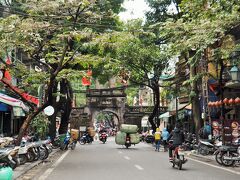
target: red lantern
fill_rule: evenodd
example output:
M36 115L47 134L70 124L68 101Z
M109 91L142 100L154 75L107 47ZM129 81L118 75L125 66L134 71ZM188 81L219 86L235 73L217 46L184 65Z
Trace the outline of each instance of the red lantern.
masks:
M235 102L233 98L232 97L229 101L230 106L231 105L235 104Z
M217 102L219 107L222 105L222 101L221 100Z
M208 106L211 107L212 106L212 102L210 102L212 101L208 102Z
M213 102L213 106L216 107L218 106L217 100L216 102Z
M229 101L226 97L223 101L223 102L225 105L229 104Z
M240 104L240 98L238 96L235 100L236 105L237 104Z

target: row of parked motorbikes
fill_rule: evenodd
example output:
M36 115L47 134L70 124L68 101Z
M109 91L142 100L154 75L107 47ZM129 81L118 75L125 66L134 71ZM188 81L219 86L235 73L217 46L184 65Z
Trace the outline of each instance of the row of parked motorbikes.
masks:
M38 160L43 160L47 159L53 148L50 139L38 141L34 141L32 137L24 138L21 143L20 146L15 146L14 143L14 138L8 137L3 137L5 138L0 138L0 167L5 166L12 167L10 168L15 169L18 165L22 165L26 163L27 162L32 162Z
M211 140L200 140L199 142L199 146L198 150L201 155L211 155L209 154L215 155L215 159L218 164L226 166L232 166L239 165L240 163L240 138L239 138L234 142L230 145L223 145L221 136L218 136Z
M194 134L188 133L187 135L188 137L185 142L183 146L185 150L195 150L200 154L204 156L209 155L214 155L217 163L224 166L234 166L240 164L240 138L239 138L232 143L232 145L223 145L222 142L222 136L217 136L211 139L212 140L204 139L200 139L198 143L197 144L196 137Z
M61 135L57 135L53 141L49 138L45 140L39 140L34 136L24 136L19 147L15 145L16 138L10 137L4 137L0 138L0 168L5 167L11 167L11 169L15 169L17 166L25 164L27 162L33 162L39 160L44 160L48 158L50 153L54 150L52 149L60 148L61 150L65 150L69 148L73 150L75 149L77 142L78 141L71 137L70 133L69 133ZM63 137L61 140L61 136Z

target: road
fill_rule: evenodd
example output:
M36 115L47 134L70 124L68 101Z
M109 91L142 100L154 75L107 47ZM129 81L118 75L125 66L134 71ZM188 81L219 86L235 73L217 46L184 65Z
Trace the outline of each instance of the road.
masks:
M39 180L47 179L48 180L67 180L74 179L89 180L93 179L106 180L123 180L121 179L130 180L138 180L159 179L174 180L178 179L183 180L239 180L240 176L236 171L236 173L217 168L210 164L205 163L205 164L194 160L190 160L183 166L183 170L179 170L171 167L171 165L168 161L168 156L166 152L155 152L152 146L148 144L141 143L128 149L115 144L114 139L110 138L106 144L103 144L98 141L92 142L94 144L78 145L74 151L69 150L60 157L53 165L40 175Z

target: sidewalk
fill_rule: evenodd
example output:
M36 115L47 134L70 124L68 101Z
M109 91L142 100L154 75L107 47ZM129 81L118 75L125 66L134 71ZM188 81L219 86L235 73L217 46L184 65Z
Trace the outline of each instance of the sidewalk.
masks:
M215 155L208 155L204 156L200 154L195 151L190 151L186 154L189 156L197 157L205 160L212 161L216 162L215 157Z
M52 157L55 153L59 151L61 149L53 149L52 153L48 155L50 156L45 160L40 160L33 162L28 162L23 165L21 165L15 168L17 169L14 169L13 174L13 179L17 179L18 178L24 174L28 171L36 166L37 166L41 163L48 160L48 158Z
M186 153L188 157L195 158L200 161L212 164L216 166L218 166L222 168L237 172L240 172L240 165L236 164L238 165L231 167L233 166L228 167L218 164L215 159L215 155L208 155L204 156L200 154L199 154L195 151L190 151Z

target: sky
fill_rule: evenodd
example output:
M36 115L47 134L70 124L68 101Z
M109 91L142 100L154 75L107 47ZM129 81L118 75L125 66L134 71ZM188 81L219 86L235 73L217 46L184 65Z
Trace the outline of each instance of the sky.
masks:
M149 9L145 1L143 0L125 0L124 4L123 5L124 8L128 10L125 12L121 12L119 15L121 20L126 21L132 19L140 18L144 18L144 11L148 10Z

